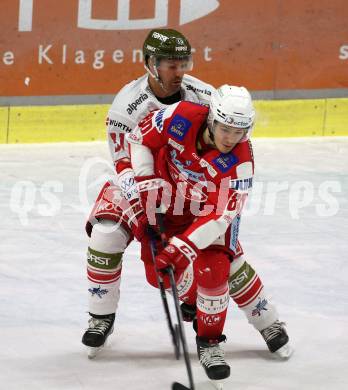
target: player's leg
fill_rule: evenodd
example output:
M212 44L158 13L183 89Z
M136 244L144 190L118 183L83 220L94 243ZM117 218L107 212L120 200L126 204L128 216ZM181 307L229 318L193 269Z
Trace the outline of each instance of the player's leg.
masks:
M247 317L249 323L253 325L261 334L265 340L269 349L272 353L277 351L277 354L282 357L287 358L290 351L288 343L289 339L283 323L279 322L279 316L275 306L270 298L265 291L263 284L259 276L252 266L245 260L244 255L233 260L230 266L229 287L229 294L234 301Z
M100 191L90 215L86 227L86 231L90 238L87 254L87 273L89 286L88 290L89 298L89 312L91 317L89 321L89 326L83 337L82 342L86 345L92 348L98 348L105 344L106 338L112 333L115 316L120 295L120 288L122 265L122 255L132 237L130 230L127 224L127 219L121 205L123 199L120 189L111 182L107 182ZM90 353L94 354L95 350Z
M87 268L89 300L89 312L91 317L89 321L89 326L83 336L82 342L89 347L99 348L104 344L108 336L112 334L115 316L120 296L120 289L122 265L122 256L129 240L129 235L120 225L113 221L102 219L93 226L90 239L87 256Z
M191 306L196 304L197 290L196 282L194 276L192 263L186 269L181 272L176 272L175 275L176 286L177 286L178 297L181 301L186 303L187 305ZM158 286L157 276L153 261L151 248L150 241L145 238L141 244L141 258L144 263L145 268L145 272L146 278L149 284L157 288ZM167 276L163 276L164 285L165 289L171 294L171 289L169 279ZM156 243L157 254L163 249L163 245L159 239Z
M219 343L226 341L226 337L222 334L226 317L227 309L229 300L228 283L229 269L230 263L228 255L221 251L209 249L203 251L194 262L194 266L195 278L197 282L197 337L196 337L198 357L209 378L213 380L221 380L227 378L230 374L230 368L224 358L224 353Z

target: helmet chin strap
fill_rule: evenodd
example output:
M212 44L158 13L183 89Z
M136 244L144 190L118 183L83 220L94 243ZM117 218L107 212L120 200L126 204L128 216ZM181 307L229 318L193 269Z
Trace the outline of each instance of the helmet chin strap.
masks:
M208 129L208 135L207 133L209 140L214 144L212 145L216 147L216 146L214 138L214 135L211 129L210 130L210 126L208 124L206 131L205 129L205 133Z
M210 139L213 143L215 146L214 133L213 131L214 125L215 120L214 119L210 126L208 121L208 127L207 125L208 130L208 134Z
M168 93L168 90L165 88L163 83L158 74L158 73L157 69L155 65L153 65L155 70L155 73L152 72L148 66L144 64L144 67L148 73L149 73L150 77L154 78L159 84L162 89L165 93Z
M212 131L209 129L208 128L209 132L209 137L210 139L214 144L215 145L214 135Z

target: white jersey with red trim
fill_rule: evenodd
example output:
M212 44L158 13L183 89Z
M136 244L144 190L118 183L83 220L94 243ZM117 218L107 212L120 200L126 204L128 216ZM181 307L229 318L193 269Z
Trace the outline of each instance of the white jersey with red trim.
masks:
M195 218L183 234L199 249L203 249L211 245L222 245L234 255L240 255L241 249L238 240L238 235L241 211L252 185L254 166L251 142L247 141L237 144L230 153L224 154L213 148L206 148L202 151L197 150L197 143L207 125L208 108L203 106L187 102L179 102L165 109L158 110L151 113L144 119L134 131L127 136L130 146L131 162L136 176L158 175L170 183L172 191L171 205L166 213L172 213L173 218L182 218L187 219L187 213L193 214ZM183 209L178 209L177 204L182 204ZM183 201L177 201L181 197Z
M117 163L121 160L128 157L125 135L135 128L139 122L151 111L169 106L160 102L153 93L148 84L148 74L145 75L131 82L123 87L116 96L108 112L107 125L108 140L111 156L117 173L122 172L122 165L117 168ZM206 105L209 105L211 94L214 89L214 87L190 75L184 75L181 87L181 100L185 100Z

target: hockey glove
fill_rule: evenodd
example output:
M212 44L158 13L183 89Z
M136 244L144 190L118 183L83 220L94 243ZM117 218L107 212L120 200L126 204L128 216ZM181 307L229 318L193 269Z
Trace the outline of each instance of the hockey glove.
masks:
M189 241L186 237L180 236L174 236L171 240L170 244L165 248L164 248L160 254L156 256L155 261L157 269L160 273L165 273L165 269L171 266L175 272L180 272L187 268L188 265L198 257L199 251L193 243Z
M146 234L149 223L147 218L144 212L143 208L139 199L135 199L137 200L132 200L130 203L132 210L133 214L133 218L129 218L129 225L135 238L136 238L140 243Z
M154 175L147 176L135 177L138 184L138 191L140 199L144 212L149 224L155 226L156 224L156 212L162 212L166 210L161 209L161 201L164 193L163 189L165 182L163 179L159 178Z

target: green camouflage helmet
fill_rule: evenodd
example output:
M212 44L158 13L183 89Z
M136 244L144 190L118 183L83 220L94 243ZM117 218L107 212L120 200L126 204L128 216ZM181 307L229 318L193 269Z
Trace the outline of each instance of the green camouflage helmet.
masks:
M189 42L186 37L179 32L175 30L171 29L153 29L148 35L144 42L143 48L143 52L145 60L150 56L170 58L182 58L187 57L191 55L191 46Z

